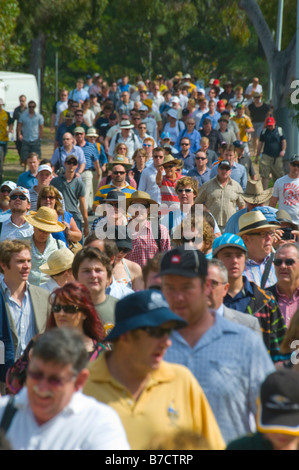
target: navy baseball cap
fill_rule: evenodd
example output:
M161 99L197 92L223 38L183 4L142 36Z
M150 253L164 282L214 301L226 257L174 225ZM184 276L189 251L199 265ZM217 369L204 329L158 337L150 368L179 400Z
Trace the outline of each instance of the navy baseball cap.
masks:
M129 331L144 327L156 327L160 326L164 323L171 321L175 323L174 329L178 329L187 326L187 322L171 311L165 298L161 292L152 289L136 292L126 296L118 301L115 308L115 325L108 335L105 339L108 342L117 338L123 334Z
M171 274L187 277L207 276L207 261L204 254L200 251L195 249L185 249L182 245L169 251L164 254L161 260L159 276Z

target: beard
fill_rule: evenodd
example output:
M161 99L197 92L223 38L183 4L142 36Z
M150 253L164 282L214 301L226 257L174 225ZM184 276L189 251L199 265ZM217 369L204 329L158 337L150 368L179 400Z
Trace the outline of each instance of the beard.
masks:
M2 200L0 200L0 205L5 208L8 208L10 199L9 198L8 196L4 196Z

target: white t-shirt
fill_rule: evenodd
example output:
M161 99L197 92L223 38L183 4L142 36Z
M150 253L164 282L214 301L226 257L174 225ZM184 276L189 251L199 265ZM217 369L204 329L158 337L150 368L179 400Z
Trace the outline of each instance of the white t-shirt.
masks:
M299 178L294 179L287 175L280 178L275 182L273 190L273 196L278 198L278 209L287 211L291 217L294 223L299 224Z

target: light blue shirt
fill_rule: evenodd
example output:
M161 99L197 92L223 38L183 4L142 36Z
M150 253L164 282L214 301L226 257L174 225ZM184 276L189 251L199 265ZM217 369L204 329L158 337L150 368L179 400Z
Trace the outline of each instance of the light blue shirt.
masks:
M26 221L23 225L19 226L15 224L11 221L11 214L8 219L4 221L1 229L0 238L0 242L5 240L8 239L19 239L26 240L30 239L33 234L34 228L33 230L33 226Z
M226 224L225 228L224 233L228 233L237 234L239 231L239 218L248 211L248 207L245 208L238 211L230 217L230 218ZM278 209L275 209L271 207L267 206L267 208L273 213L274 217Z
M9 209L6 211L2 211L4 210L0 209L0 223L2 223L9 219L11 215L11 210Z
M40 137L40 126L44 124L44 119L42 115L38 113L34 113L34 115L30 115L28 111L23 111L20 116L19 121L19 123L22 123L22 133L24 141L26 141L31 142L39 139Z
M171 336L172 344L165 354L165 361L181 364L189 368L196 378L203 389L212 409L226 443L252 431L249 417L256 414L256 400L259 394L260 387L266 376L276 370L261 338L248 328L232 322L215 313L215 323L199 340L193 349L178 332L174 331Z

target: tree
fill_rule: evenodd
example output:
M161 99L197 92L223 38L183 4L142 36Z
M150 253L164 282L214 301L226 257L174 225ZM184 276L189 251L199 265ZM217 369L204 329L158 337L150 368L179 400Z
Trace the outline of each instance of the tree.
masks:
M20 64L22 61L22 57L23 47L16 43L14 36L16 25L17 20L19 13L19 6L17 0L0 0L0 9L1 13L0 18L0 66L2 70L5 70L13 64Z

